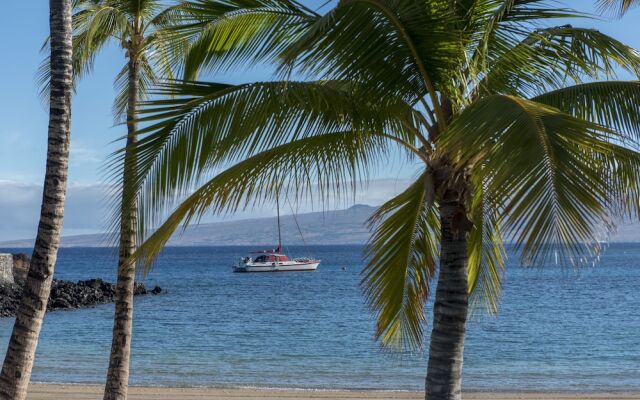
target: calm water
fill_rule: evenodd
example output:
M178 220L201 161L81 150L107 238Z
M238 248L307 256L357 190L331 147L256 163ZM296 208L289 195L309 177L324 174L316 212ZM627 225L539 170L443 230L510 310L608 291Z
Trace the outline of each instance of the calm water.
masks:
M399 357L381 353L372 339L373 323L364 306L358 284L361 261L361 247L338 247L290 248L291 255L311 254L324 260L316 273L232 274L229 266L247 249L241 248L175 248L167 250L147 280L147 285L160 284L167 294L136 299L131 382L138 385L196 386L248 386L326 388L421 390L426 368L426 355ZM464 385L466 389L521 390L640 390L640 298L636 289L640 287L640 245L611 245L598 266L575 273L554 269L522 269L513 262L507 272L501 312L497 317L476 319L469 325L465 356ZM54 312L46 315L33 375L34 381L99 383L104 380L110 343L113 304L90 309ZM59 279L75 280L99 277L114 281L114 250L102 249L61 249L56 274ZM0 319L0 346L6 346L13 319Z

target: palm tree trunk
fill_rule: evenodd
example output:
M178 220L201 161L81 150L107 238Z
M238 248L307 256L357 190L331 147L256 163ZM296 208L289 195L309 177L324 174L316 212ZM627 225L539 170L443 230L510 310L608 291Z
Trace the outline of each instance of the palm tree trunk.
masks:
M128 135L124 163L122 185L122 203L120 227L119 257L114 322L110 358L104 394L104 400L123 400L127 398L132 329L135 270L135 262L131 259L136 249L137 213L137 207L135 201L131 201L133 194L129 188L136 157L130 146L136 143L136 125L135 121L138 96L138 82L140 65L135 54L130 54L129 60L127 125Z
M26 396L38 340L50 292L62 227L67 184L70 137L71 104L72 88L72 31L71 0L50 0L51 59L50 99L47 158L40 217L35 245L20 305L17 311L16 318L0 376L0 399L24 400Z
M441 242L440 268L434 307L434 317L429 352L429 357L426 381L426 400L461 400L461 377L468 301L467 256L467 234L470 228L470 223L466 217L464 205L458 200L456 194L449 196L444 196L444 200L440 202Z

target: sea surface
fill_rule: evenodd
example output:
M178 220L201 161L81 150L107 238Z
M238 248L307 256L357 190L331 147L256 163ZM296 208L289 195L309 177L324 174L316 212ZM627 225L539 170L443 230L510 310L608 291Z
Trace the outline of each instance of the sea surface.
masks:
M229 266L249 248L233 247L167 248L145 282L148 286L161 285L165 294L136 298L131 379L134 385L340 389L422 390L426 368L426 354L403 355L383 353L373 339L374 322L364 304L359 282L362 266L362 246L327 246L323 247L290 247L290 256L312 255L323 260L316 273L234 274ZM463 386L467 390L639 391L640 383L640 244L615 244L610 246L596 266L574 271L552 267L524 269L513 258L508 265L500 311L496 317L476 317L469 323L465 351ZM88 309L52 312L46 315L33 372L33 381L48 382L99 383L104 381L111 339L113 304ZM115 250L70 248L60 250L56 272L57 279L77 280L98 277L115 281ZM0 321L0 346L6 347L14 319L3 317Z

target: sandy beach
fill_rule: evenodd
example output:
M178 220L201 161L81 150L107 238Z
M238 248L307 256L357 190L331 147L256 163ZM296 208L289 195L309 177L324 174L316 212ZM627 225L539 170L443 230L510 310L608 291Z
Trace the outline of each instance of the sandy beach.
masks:
M377 399L422 399L423 394L416 392L346 391L277 390L245 389L181 388L165 388L131 387L128 397L133 400L192 400L215 399L250 400L266 399L271 400L340 400L345 399L354 400ZM568 393L494 393L485 392L481 393L464 393L464 400L532 400L536 399L545 400L575 400L579 399L592 400L640 400L640 393L627 394L623 393L606 393L590 394ZM102 398L102 386L68 385L32 384L29 391L28 400L70 400L83 399L90 400Z

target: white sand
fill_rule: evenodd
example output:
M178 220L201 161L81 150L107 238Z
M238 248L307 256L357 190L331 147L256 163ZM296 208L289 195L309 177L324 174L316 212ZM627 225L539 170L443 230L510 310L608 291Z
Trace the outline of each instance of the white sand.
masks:
M216 399L247 400L256 400L260 399L277 400L338 400L347 399L354 400L377 399L424 399L423 394L418 392L343 391L272 390L249 389L159 388L139 387L131 387L129 393L129 400L193 400ZM526 392L522 393L464 393L463 398L467 400L538 400L575 400L579 399L592 400L640 400L640 393L606 393L590 394L560 393L541 393ZM28 400L97 400L102 399L102 386L69 385L31 384L29 392Z

